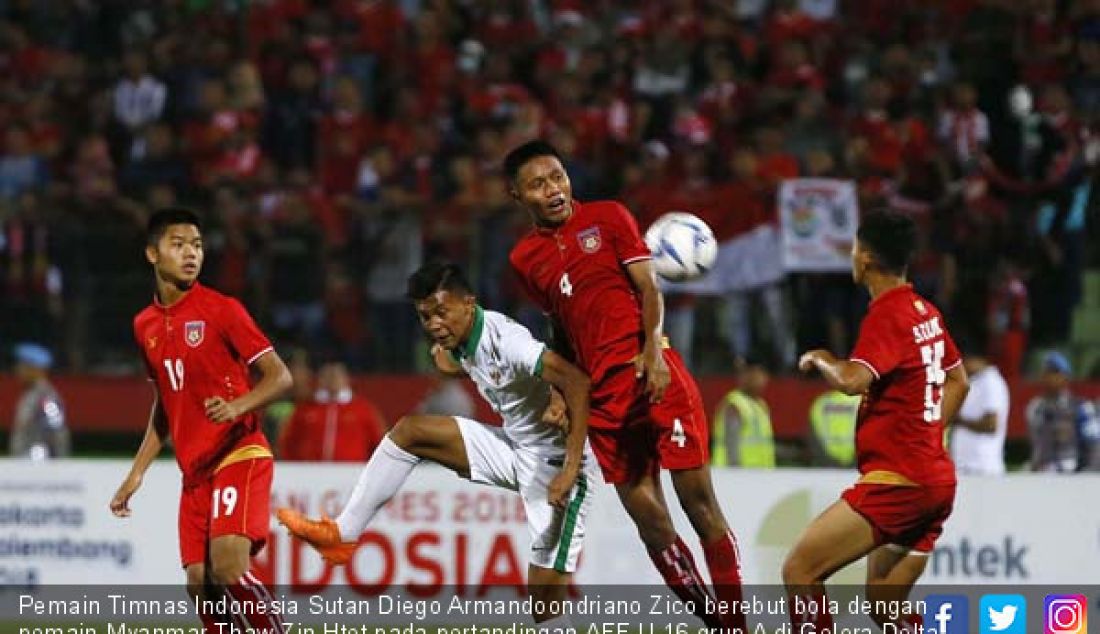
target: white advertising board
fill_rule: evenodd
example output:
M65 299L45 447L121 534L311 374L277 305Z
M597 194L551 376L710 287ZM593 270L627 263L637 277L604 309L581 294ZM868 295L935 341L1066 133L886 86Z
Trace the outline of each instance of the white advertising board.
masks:
M44 463L4 460L0 462L0 585L79 584L161 584L182 582L176 535L179 475L173 462L156 462L131 504L132 518L113 518L106 505L129 464L123 461L61 461ZM272 521L272 539L259 561L277 583L305 592L317 592L332 584L350 584L375 595L387 587L429 595L441 586L521 585L526 571L527 532L518 495L467 482L440 468L424 465L381 513L369 530L351 566L331 569L310 549L294 542ZM1090 584L1100 566L1100 505L1094 503L1100 475L1068 476L1013 474L1000 478L963 478L953 513L925 574L924 584ZM839 471L790 469L771 471L720 470L714 474L717 494L740 541L746 583L777 584L782 560L804 526L854 480L853 474ZM578 584L658 584L659 579L610 487L600 484L588 523L584 554L577 577ZM356 482L357 466L278 464L271 506L292 505L313 514L335 515ZM682 512L674 509L677 525L702 565L702 557ZM861 582L864 569L858 564L836 576L839 582Z

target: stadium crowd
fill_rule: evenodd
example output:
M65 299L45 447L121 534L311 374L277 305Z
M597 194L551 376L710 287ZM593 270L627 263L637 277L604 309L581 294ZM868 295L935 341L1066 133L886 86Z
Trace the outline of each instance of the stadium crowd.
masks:
M1092 132L1100 104L1100 1L1014 0L182 0L115 3L89 0L7 0L0 3L0 343L35 339L55 349L60 365L73 370L136 369L130 319L150 298L141 227L150 209L181 202L206 212L206 283L243 300L276 340L342 357L354 370L401 371L415 369L416 319L403 297L406 276L428 257L447 257L470 269L484 304L532 322L539 318L511 280L507 252L529 221L508 197L498 161L516 143L542 135L564 152L577 198L616 197L628 203L642 226L664 211L683 208L706 218L722 242L776 221L775 187L786 178L821 176L855 180L862 209L888 204L915 215L921 229L921 254L910 271L917 287L943 309L959 339L987 350L1011 377L1030 346L1065 343L1096 230L1091 193L1100 148ZM777 273L778 283L713 299L671 296L671 311L695 304L695 368L728 371L732 357L765 356L778 371L790 367L794 350L823 345L845 354L866 300L845 275ZM771 320L754 326L720 316L731 310L748 316L753 301L762 301Z

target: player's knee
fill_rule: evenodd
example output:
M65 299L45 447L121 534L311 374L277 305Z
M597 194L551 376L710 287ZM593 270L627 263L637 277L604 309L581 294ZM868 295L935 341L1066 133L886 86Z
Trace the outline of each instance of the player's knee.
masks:
M215 559L211 561L210 566L209 575L211 579L215 584L224 586L231 585L238 583L248 569L248 561L246 557L242 562L234 557L227 557L222 559Z
M793 587L809 585L817 581L813 572L804 559L796 552L790 552L784 561L781 572L782 577L784 584L788 587Z
M403 416L397 422L388 434L391 441L400 447L406 449L413 446L416 442L419 432L415 417L407 416Z

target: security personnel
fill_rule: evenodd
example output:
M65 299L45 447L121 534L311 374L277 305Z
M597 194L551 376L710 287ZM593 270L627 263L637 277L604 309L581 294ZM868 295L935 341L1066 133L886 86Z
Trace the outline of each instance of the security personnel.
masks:
M758 363L750 362L743 364L738 373L738 387L726 395L717 410L713 420L711 464L715 466L738 466L750 468L772 468L776 467L774 437L769 408L762 395L770 378L765 367Z
M854 465L855 457L855 431L861 397L847 395L837 390L830 390L819 395L810 406L810 442L813 464L817 466L850 467Z
M10 441L10 453L14 456L29 457L36 460L70 455L70 435L66 426L64 406L58 393L49 380L48 374L52 364L52 354L43 346L32 343L22 343L15 346L14 353L16 363L15 374L24 387L16 406Z

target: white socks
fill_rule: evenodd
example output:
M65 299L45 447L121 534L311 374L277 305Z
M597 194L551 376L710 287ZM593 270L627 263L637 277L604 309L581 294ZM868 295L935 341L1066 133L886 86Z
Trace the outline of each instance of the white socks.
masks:
M335 520L339 528L341 539L346 542L355 542L380 508L396 494L421 459L398 446L387 435L383 439L361 472L351 496L341 513Z
M568 632L576 632L576 628L568 614L561 614L548 620L535 624L535 627L541 632L545 631L550 634L556 629Z

